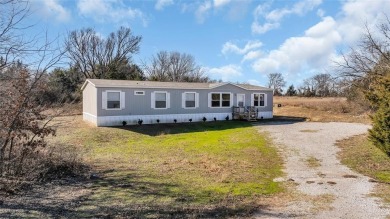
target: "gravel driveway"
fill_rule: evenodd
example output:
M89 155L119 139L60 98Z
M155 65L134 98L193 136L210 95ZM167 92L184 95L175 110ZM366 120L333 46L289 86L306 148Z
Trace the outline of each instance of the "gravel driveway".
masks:
M381 206L380 199L370 196L375 184L369 181L369 178L353 171L340 163L336 156L339 149L335 145L336 141L367 132L369 126L355 123L343 123L335 122L327 123L309 122L287 123L276 123L259 124L258 127L261 132L268 132L277 144L285 159L285 178L275 179L278 181L287 181L295 183L299 192L306 197L318 196L328 197L327 203L320 199L319 203L313 203L313 199L305 199L293 201L286 206L279 209L273 209L259 213L257 218L355 218L385 218L390 214L390 210ZM318 210L318 205L328 205L328 207ZM317 210L313 210L315 204L317 204Z

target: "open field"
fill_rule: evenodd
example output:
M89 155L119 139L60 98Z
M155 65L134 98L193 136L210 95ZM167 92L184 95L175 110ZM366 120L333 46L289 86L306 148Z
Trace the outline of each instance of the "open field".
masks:
M372 143L367 140L367 135L361 135L339 141L337 145L341 148L339 155L341 162L351 168L363 174L371 177L380 183L378 187L375 192L376 195L384 199L386 203L390 204L390 157L386 156L382 151L375 147Z
M56 121L58 128L58 137L50 140L52 144L69 144L78 146L81 150L84 161L92 167L97 179L84 181L83 186L77 186L83 190L73 194L82 193L84 197L75 199L69 197L67 204L72 206L72 210L62 209L60 213L70 217L108 217L112 216L127 217L150 217L154 218L167 217L221 217L236 216L245 217L273 202L272 198L276 197L284 191L283 186L272 179L282 176L282 161L276 150L265 136L260 134L250 123L233 121L183 124L169 124L134 126L126 127L97 128L81 122L81 116L59 117ZM43 217L48 216L39 210L34 209L35 214ZM24 202L28 199L23 198L20 202ZM62 194L67 196L65 190Z
M370 124L369 113L362 109L358 106L353 103L348 102L345 98L330 97L322 98L292 97L278 96L274 96L274 117L283 116L304 118L308 121L323 122L352 122L359 123ZM277 104L281 104L283 107L277 107Z

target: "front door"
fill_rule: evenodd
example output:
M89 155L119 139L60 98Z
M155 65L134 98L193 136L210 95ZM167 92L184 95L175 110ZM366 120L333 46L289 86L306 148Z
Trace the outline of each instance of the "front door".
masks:
M245 105L245 94L237 94L237 106L240 107L244 107Z

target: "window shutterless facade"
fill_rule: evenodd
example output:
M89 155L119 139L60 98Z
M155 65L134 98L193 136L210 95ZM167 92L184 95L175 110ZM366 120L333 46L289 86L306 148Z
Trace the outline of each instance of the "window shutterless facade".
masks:
M266 95L263 93L254 93L256 94L252 94L252 106L266 106Z
M220 107L221 105L221 94L219 93L212 93L211 96L212 98L211 103L211 107Z
M213 108L230 107L231 107L232 99L232 94L230 93L221 92L217 93L210 93L209 96L209 107Z

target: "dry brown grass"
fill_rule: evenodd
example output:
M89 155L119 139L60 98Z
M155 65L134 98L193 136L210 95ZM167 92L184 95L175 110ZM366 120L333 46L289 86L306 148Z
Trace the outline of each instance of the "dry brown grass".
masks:
M311 156L309 157L304 161L306 161L306 165L311 168L317 168L321 166L321 160L318 159L314 157Z
M379 186L374 190L375 195L381 197L384 201L390 205L390 158L383 153L380 149L376 148L372 143L367 140L367 135L354 136L354 137L343 140L337 143L341 150L338 155L341 160L341 162L354 170L370 177L374 178L374 181L379 181Z
M82 115L82 107L83 109L82 103L77 103L73 104L67 103L57 106L53 107L49 109L44 112L46 115L53 116L71 116Z
M326 122L355 122L369 124L370 122L369 113L362 109L357 105L353 103L349 102L344 98L329 97L325 98L318 98L296 97L283 97L276 96L274 99L274 116L280 116L297 117L306 118L307 121ZM278 103L282 105L282 107L277 107Z

